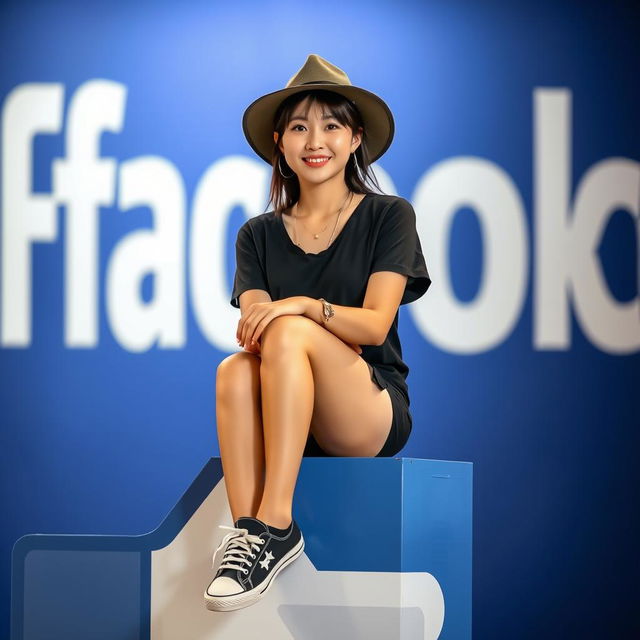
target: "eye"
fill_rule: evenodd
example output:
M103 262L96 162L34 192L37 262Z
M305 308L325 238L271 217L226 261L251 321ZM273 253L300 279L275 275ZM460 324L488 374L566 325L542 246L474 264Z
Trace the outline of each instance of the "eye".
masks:
M302 127L304 126L300 124L296 124L291 127L291 130L294 131L298 129L298 127ZM332 127L339 128L339 126L333 123L330 123L326 126L328 127Z

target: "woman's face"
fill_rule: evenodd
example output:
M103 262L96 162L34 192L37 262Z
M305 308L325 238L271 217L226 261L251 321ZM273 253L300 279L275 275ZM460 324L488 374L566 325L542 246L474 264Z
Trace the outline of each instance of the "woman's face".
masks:
M279 147L288 165L297 175L301 182L317 183L324 182L339 175L344 179L344 170L351 153L356 150L360 143L360 135L353 136L352 130L338 121L326 108L314 103L304 115L310 98L307 98L296 107L279 143ZM305 160L311 156L319 156L325 159L312 164L313 161ZM277 142L277 132L273 137Z

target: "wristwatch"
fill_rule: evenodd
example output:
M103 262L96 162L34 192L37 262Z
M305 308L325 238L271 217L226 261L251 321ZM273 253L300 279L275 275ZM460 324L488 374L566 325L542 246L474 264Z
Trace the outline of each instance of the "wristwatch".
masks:
M328 322L330 318L334 316L335 313L331 304L327 302L324 298L318 298L323 304L323 322Z

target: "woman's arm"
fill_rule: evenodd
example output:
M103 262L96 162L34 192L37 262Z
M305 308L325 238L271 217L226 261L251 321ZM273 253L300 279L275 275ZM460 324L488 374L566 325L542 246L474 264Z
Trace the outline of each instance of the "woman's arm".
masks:
M241 317L245 315L250 305L256 302L270 302L273 300L267 291L260 289L245 290L239 297L239 300L241 313ZM260 347L259 343L246 345L244 346L244 350L259 356L260 354Z
M239 297L241 316L245 314L250 305L255 302L270 302L273 300L267 291L260 289L251 289L243 292Z
M407 279L406 275L388 271L375 272L370 276L362 308L337 305L328 300L332 305L335 315L324 323L323 305L321 301L308 297L304 297L306 305L303 315L312 319L323 326L345 342L362 345L381 345L385 340L398 309L405 287Z

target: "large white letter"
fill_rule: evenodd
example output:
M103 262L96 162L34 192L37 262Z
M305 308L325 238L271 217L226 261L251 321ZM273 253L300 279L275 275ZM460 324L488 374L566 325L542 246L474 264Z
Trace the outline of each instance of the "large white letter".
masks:
M140 352L150 348L157 337L160 347L181 348L185 343L185 193L181 176L169 162L162 158L142 157L121 164L118 208L122 210L145 206L152 210L153 230L139 230L131 233L116 246L110 259L107 274L107 313L115 336L128 350ZM144 303L140 296L142 282L146 274L153 275L153 297L151 302Z
M56 199L51 195L33 194L31 190L31 179L34 165L32 153L34 137L42 133L56 134L60 132L63 108L64 88L59 84L41 84L29 83L15 88L7 95L2 112L2 178L0 188L2 196L1 212L2 216L2 303L1 340L3 346L27 346L31 343L32 327L32 256L31 245L35 242L50 242L57 239Z
M229 304L230 293L226 280L226 230L229 214L234 206L242 206L249 217L262 213L266 205L265 196L271 171L265 163L239 156L231 156L218 161L204 173L195 191L190 236L190 278L194 315L201 330L210 343L222 351L238 351L238 345L234 337L240 313ZM234 253L234 244L229 248Z
M602 272L597 250L609 218L617 208L626 209L638 222L640 203L640 164L629 159L618 158L600 162L587 172L577 188L573 213L570 217L571 152L570 142L571 122L571 93L566 89L536 89L534 96L535 115L534 138L535 172L535 260L534 344L537 349L569 349L571 344L570 294L572 296L577 318L586 336L599 348L613 353L624 354L637 351L640 346L640 304L638 299L621 304L611 296Z
M534 94L534 238L535 270L533 304L534 319L533 340L535 349L570 349L570 310L567 293L569 285L571 257L571 240L568 227L567 213L569 209L570 171L570 93L565 89L535 89Z
M489 161L471 157L463 157L440 162L419 181L413 200L424 255L433 283L427 295L410 308L418 327L438 346L454 353L470 354L485 351L501 343L511 332L519 317L526 292L528 271L527 226L523 203L516 186L506 172ZM464 205L474 209L482 231L484 260L480 290L472 302L461 304L455 299L449 276L449 247L450 231L456 211Z
M638 230L640 215L640 163L624 158L611 158L592 166L585 174L577 188L571 227L572 247L571 277L576 315L582 329L594 345L609 353L624 354L636 352L640 347L640 297L627 302L619 302L611 295L602 271L598 248L610 217L619 208L632 213Z
M116 165L115 159L96 160L100 155L101 134L105 131L119 132L122 128L126 90L121 84L102 80L94 80L84 84L75 93L69 105L66 130L66 159L53 161L54 191L58 200L66 205L65 228L65 262L64 275L65 297L65 345L73 347L94 347L98 341L98 270L99 240L98 207L113 205Z

